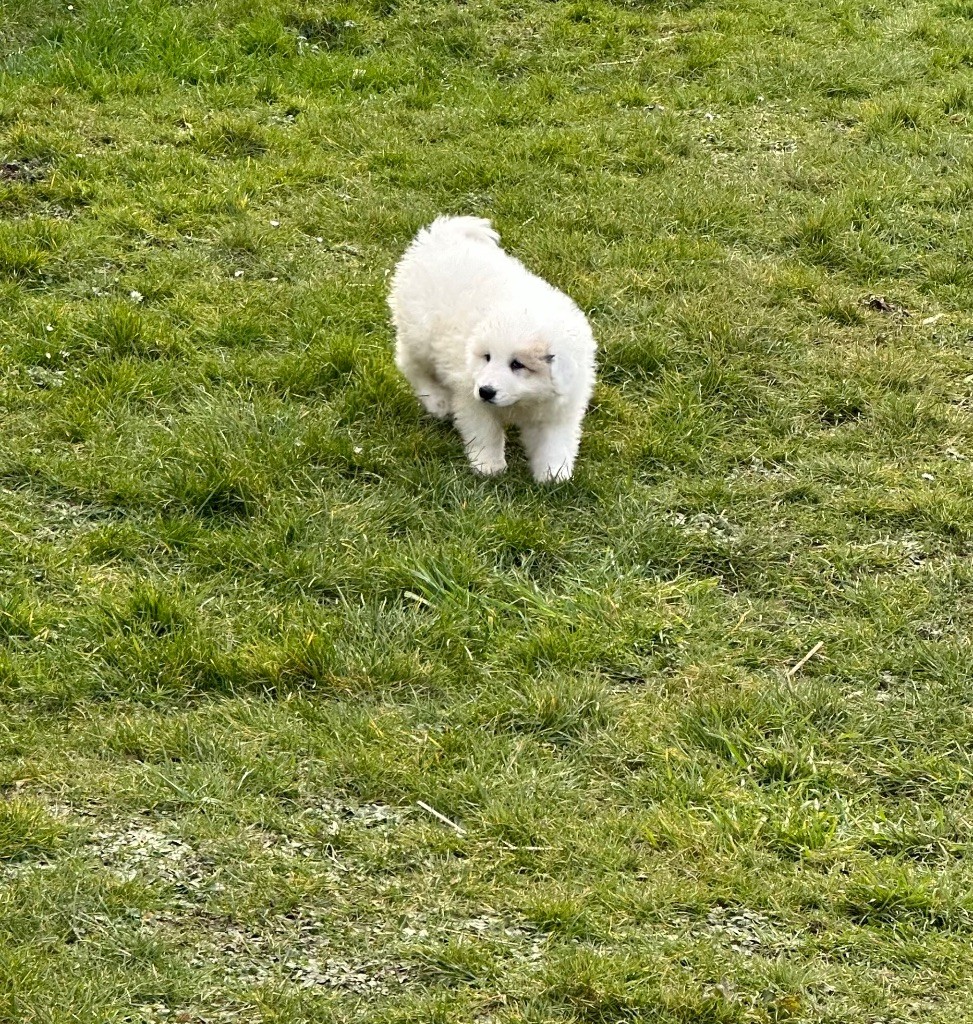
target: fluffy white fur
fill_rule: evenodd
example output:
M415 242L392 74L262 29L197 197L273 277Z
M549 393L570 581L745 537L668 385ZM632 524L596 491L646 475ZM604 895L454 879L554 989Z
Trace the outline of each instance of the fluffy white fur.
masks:
M560 481L571 476L580 440L582 422L595 382L595 343L586 317L570 298L528 270L499 246L499 237L488 220L471 217L440 217L416 236L395 269L388 299L397 336L396 363L427 411L438 418L451 417L463 439L471 465L479 474L497 474L505 468L505 427L517 426L536 481Z

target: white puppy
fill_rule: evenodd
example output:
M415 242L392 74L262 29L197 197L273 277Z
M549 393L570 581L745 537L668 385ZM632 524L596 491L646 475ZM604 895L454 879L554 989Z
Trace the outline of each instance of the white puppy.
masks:
M505 468L505 426L517 426L536 481L558 481L571 477L580 439L582 421L593 389L595 344L587 318L569 297L529 271L499 246L499 237L488 220L471 217L440 217L416 236L395 269L388 301L397 335L396 362L428 413L441 418L451 416L463 439L473 469L483 474L497 474Z

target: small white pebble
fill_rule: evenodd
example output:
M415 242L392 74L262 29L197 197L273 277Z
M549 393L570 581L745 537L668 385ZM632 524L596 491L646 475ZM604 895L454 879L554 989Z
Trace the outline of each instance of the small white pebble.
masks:
M234 271L233 276L235 278L240 278L244 276L244 271L241 269L237 269L239 270Z
M277 277L272 277L268 280L272 283L276 282L280 279Z
M315 239L317 243L323 243L324 239L320 236L319 236Z
M276 228L280 227L280 221L278 220L271 220L270 223L271 227Z
M921 475L922 479L929 481L935 481L935 476L930 473L922 473Z
M353 449L354 454L359 455L363 453L363 448L360 446L355 446Z
M45 352L45 358L50 359L51 357L51 353L49 352Z
M49 333L53 332L54 329L53 325L48 324L46 325L45 326L45 331Z

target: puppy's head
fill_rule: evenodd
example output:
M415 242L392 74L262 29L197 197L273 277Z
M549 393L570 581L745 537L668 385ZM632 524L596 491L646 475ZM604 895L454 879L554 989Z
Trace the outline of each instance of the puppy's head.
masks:
M554 398L559 394L557 356L549 333L516 317L491 319L476 335L469 354L474 397L479 401L498 407L510 406L520 402L539 401Z

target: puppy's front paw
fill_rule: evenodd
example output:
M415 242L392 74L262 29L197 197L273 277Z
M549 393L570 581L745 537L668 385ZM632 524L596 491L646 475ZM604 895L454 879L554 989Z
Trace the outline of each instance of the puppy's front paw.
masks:
M568 480L572 474L572 466L564 462L557 465L549 464L534 468L533 474L536 482L541 483L554 483Z
M578 447L574 432L560 428L543 428L538 430L522 432L522 437L528 454L531 470L535 480L540 483L554 483L568 480L572 474Z
M503 455L491 457L485 456L481 454L476 458L471 460L471 465L475 472L484 476L493 476L503 472L506 467L506 462Z

